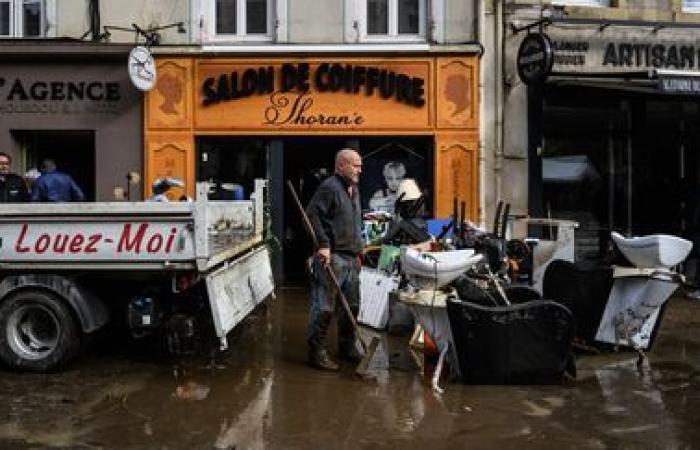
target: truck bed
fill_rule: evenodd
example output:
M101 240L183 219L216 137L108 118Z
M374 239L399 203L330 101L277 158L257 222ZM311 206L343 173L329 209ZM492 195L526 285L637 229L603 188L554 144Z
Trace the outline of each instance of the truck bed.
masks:
M263 241L263 213L266 181L256 179L256 188L250 200L238 201L209 201L206 194L208 188L205 183L197 183L197 199L193 202L117 202L0 204L0 269L8 270L119 269L132 270L195 269L205 272L227 260L250 251Z

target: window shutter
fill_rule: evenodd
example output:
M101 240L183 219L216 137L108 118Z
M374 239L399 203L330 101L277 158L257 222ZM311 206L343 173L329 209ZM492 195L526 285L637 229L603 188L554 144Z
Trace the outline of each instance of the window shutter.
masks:
M276 42L280 43L284 43L288 42L288 25L287 18L288 0L275 0L275 13L272 18L272 34L275 38Z
M444 2L437 0L430 0L427 5L426 10L426 39L437 44L445 44L445 19Z
M360 24L361 20L359 13L360 10L359 3L366 0L345 0L344 5L344 14L345 18L344 22L344 35L346 43L354 43L359 42L360 36Z
M58 36L57 10L56 0L46 0L46 10L45 37L54 37Z

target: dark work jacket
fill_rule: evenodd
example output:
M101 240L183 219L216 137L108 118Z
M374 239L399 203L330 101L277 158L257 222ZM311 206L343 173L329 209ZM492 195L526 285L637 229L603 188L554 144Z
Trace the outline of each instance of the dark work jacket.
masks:
M353 199L347 192L348 185L342 177L336 174L328 178L322 182L312 197L306 209L308 215L317 237L319 246L330 248L332 253L350 256L357 255L362 251L363 245L361 234L362 219L358 191L354 190Z
M77 185L70 175L56 171L45 172L35 181L32 189L31 200L35 202L57 202L84 201L85 197L82 191Z
M0 203L4 203L25 202L29 200L28 191L23 178L15 174L10 173L5 175L0 174Z

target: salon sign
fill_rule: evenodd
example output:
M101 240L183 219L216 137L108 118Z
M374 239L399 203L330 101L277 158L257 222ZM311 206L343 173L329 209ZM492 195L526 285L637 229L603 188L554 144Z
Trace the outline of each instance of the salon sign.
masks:
M104 262L145 261L174 261L194 258L194 248L192 234L183 223L151 222L137 222L111 223L60 224L56 223L16 223L0 225L0 262L33 260L38 262L87 260Z
M394 61L390 64L346 59L348 60L295 62L262 61L258 64L215 61L198 63L195 99L195 123L198 128L279 129L285 130L324 129L329 130L403 128L430 127L428 102L432 82L430 61Z

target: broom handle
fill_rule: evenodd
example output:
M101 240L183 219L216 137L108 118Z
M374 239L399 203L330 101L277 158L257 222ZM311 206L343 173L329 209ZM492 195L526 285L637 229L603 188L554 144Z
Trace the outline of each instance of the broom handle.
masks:
M292 196L301 215L307 232L313 241L314 249L315 251L319 247L317 238L315 232L311 223L298 197L295 189L293 185L290 180L287 180L287 186Z
M344 308L354 329L355 329L364 351L367 352L367 346L363 339L360 338L359 333L359 325L358 325L347 300L341 289L335 274L329 264L324 264L326 271L332 280ZM287 180L287 185L302 217L306 228L313 241L315 250L318 248L318 241L312 225L298 197L295 189L290 180Z

